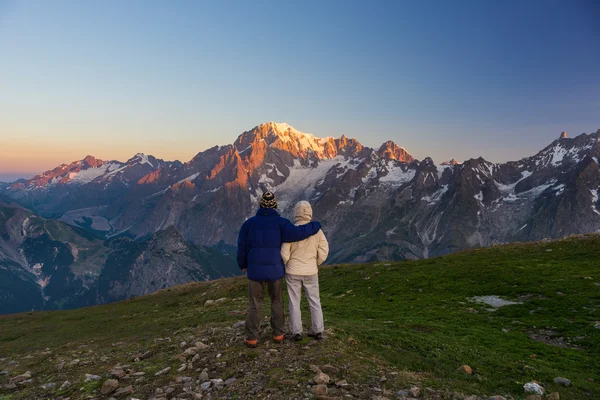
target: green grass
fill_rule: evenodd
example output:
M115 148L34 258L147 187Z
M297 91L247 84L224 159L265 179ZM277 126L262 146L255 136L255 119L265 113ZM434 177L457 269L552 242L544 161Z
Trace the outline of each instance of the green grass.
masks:
M329 359L329 363L341 363L350 360L373 363L373 369L382 364L418 375L422 385L472 394L509 394L521 399L523 384L533 380L541 382L549 392L559 391L562 399L600 398L600 330L593 327L600 318L600 236L589 235L556 242L511 245L464 252L428 260L325 267L320 273L321 297L327 326L336 334L323 345L335 350L336 359ZM111 360L96 365L94 371L110 369L117 359L149 349L157 353L150 362L142 361L147 371L154 372L166 365L179 365L170 361L173 354L156 344L156 338L206 331L212 327L228 326L244 317L227 316L226 311L246 309L246 278L232 278L206 283L190 284L118 303L76 310L30 313L0 317L0 357L22 358L24 354L37 354L49 347L54 354L20 361L21 367L60 383L68 375L55 372L54 365L61 356L77 354L77 346L85 343ZM489 311L487 306L470 302L469 297L494 295L524 303ZM551 330L555 339L562 338L568 347L562 348L533 340L527 335ZM233 301L215 307L204 307L205 300L229 296ZM559 376L569 378L573 384L567 388L554 386L553 379ZM472 376L463 375L456 370L465 363L475 370ZM234 349L223 358L236 360L240 349ZM304 300L303 316L307 325L311 318ZM253 361L258 353L246 350L244 358ZM70 372L82 375L90 370L82 367ZM74 385L74 394L82 387Z

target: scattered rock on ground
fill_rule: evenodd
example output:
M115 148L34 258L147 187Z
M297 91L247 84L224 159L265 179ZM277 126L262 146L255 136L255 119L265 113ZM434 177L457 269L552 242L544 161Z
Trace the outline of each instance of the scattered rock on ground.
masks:
M320 370L319 369L313 379L316 385L325 385L329 384L330 380L330 377L326 374L324 373Z
M98 381L102 378L100 376L91 374L85 374L86 379L85 377L84 383L87 383L93 381Z
M31 377L31 373L32 372L28 371L26 373L13 377L9 380L9 384L17 384L21 382L23 382L30 379Z
M561 377L558 377L554 379L554 383L558 385L569 386L571 383L569 379Z
M558 392L555 392L547 396L546 400L560 400L560 396Z
M114 394L115 397L118 398L122 396L125 396L130 395L134 393L133 387L131 386L126 386L128 387L121 388L117 390Z
M471 375L473 374L472 368L468 365L464 365L460 367L459 366L458 371L466 374Z
M155 373L155 376L161 376L167 374L171 369L171 367L167 367Z
M103 384L101 390L102 395L107 395L112 393L116 391L119 386L119 381L115 379L107 379Z
M314 392L316 396L322 396L327 395L328 391L328 389L327 385L323 384L319 384L315 386L314 387Z
M542 395L545 391L545 389L540 385L536 382L528 382L530 383L526 383L523 387L526 393L530 393Z

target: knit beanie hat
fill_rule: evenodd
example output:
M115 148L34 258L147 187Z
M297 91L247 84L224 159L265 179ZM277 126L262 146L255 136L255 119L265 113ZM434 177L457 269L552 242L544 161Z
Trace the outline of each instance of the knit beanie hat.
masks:
M264 193L263 193L262 197L260 201L260 207L263 208L267 208L276 209L277 207L277 203L275 199L275 195L272 192L268 191Z

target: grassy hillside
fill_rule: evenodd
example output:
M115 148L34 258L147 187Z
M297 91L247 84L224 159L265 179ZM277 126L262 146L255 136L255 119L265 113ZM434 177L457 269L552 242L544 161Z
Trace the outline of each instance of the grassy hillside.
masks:
M0 371L9 371L0 377L0 400L45 397L105 398L99 391L114 366L129 364L130 378L121 380L120 387L132 386L133 394L121 398L146 398L158 388L189 399L196 392L207 394L195 382L205 367L211 378L236 379L232 384L212 393L212 398L306 398L308 380L314 376L311 365L326 366L333 380L345 379L349 386L338 388L330 386L330 396L352 395L356 398L394 398L397 391L416 385L424 398L461 398L458 394L482 396L499 395L524 399L523 383L536 380L550 392L559 392L561 399L600 399L600 236L592 235L555 242L510 245L461 253L429 260L326 267L320 273L322 300L328 330L325 342L307 340L278 346L270 342L267 321L262 345L253 351L242 346L243 330L240 325L246 306L246 278L235 278L181 286L151 295L113 304L77 310L14 315L0 318ZM495 309L468 299L489 294L519 303ZM31 370L33 383L11 390L4 388L10 377ZM196 340L208 345L193 362L180 354ZM566 377L572 382L568 388L554 384L555 377ZM456 371L464 363L472 366L473 376ZM101 380L84 383L86 373L99 375ZM193 377L189 394L185 393L186 380L180 377ZM58 386L47 391L39 386L54 382ZM136 355L148 352L147 357L134 362ZM155 373L168 367L172 370L157 377ZM305 327L311 316L304 309ZM59 389L66 379L73 386ZM206 301L227 298L215 305ZM187 363L185 372L176 370ZM142 377L130 375L141 371ZM282 379L299 380L285 383Z

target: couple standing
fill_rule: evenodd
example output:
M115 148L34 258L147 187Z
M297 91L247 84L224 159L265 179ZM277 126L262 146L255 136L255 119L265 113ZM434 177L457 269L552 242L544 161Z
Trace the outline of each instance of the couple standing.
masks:
M324 324L319 294L318 273L318 266L324 262L328 255L328 244L319 222L312 222L312 208L308 202L302 201L295 206L295 225L280 216L276 210L277 204L274 194L267 191L262 196L257 214L242 225L238 238L237 262L241 270L247 273L249 281L249 308L245 325L246 345L252 348L257 347L260 330L261 311L263 303L265 285L267 285L271 300L271 325L274 342L282 343L285 336L285 321L282 292L282 280L285 275L288 290L291 332L295 341L302 340L302 326L300 306L302 290L304 286L310 307L312 319L312 326L308 335L318 340L322 339Z

